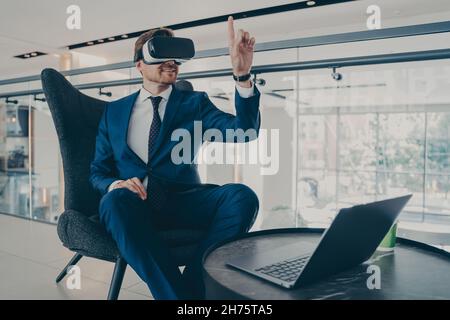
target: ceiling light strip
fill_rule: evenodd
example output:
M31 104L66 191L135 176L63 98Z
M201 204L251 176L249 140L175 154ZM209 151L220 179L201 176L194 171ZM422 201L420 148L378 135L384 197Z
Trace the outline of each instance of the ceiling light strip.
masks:
M336 4L358 1L360 0L317 0L315 1L303 1L289 4L281 5L258 9L238 12L202 19L166 26L164 26L173 30L178 30L202 26L218 23L226 21L230 15L236 20L267 15L287 12L291 11ZM118 41L138 37L149 29L125 34L99 39L104 41L100 43L96 40L69 45L66 47L70 50L87 47L88 46L97 45L114 41Z

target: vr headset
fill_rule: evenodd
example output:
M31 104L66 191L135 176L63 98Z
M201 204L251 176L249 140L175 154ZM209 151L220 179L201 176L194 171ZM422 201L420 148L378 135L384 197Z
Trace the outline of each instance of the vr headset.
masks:
M185 38L162 36L155 36L150 39L143 45L142 50L137 53L134 58L134 63L142 59L144 63L150 65L155 64L159 64L164 62L173 60L178 65L192 59L195 55L195 50L193 41L191 39Z

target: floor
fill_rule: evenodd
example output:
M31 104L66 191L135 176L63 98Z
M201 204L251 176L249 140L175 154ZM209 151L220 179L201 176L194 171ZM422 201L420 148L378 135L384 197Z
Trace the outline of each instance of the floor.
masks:
M70 282L65 279L56 285L55 278L74 254L62 246L56 232L56 226L0 214L0 300L6 299L50 299L55 300L106 299L114 266L112 263L90 258L82 258L78 264L81 275L79 289L70 289ZM132 269L128 267L125 276L119 298L123 300L143 300L153 299L147 287L140 279Z
M106 299L113 270L113 263L85 257L77 264L80 268L81 276L80 280L81 288L77 289L70 289L70 283L66 278L58 284L55 283L55 278L74 254L62 246L57 234L55 225L24 219L0 213L0 300L17 299L36 299L67 300ZM119 299L124 300L146 300L153 299L147 287L132 269L128 267L124 279ZM438 246L449 251L450 246Z

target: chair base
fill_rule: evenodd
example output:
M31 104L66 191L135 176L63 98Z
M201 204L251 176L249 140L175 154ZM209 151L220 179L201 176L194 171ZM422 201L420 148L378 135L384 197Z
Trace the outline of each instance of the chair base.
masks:
M112 278L107 298L107 300L117 300L118 298L125 273L127 265L126 261L121 257L116 260ZM67 274L71 266L76 265L83 256L82 254L76 253L68 263L57 277L56 279L56 283L62 282L62 280Z
M127 264L125 260L126 259L120 258L116 261L110 287L107 299L110 300L117 300L119 295L120 290L123 280L127 265Z
M77 253L76 253L69 262L64 268L61 272L57 277L56 279L56 283L59 283L67 274L71 266L72 266L76 265L83 256L81 254Z

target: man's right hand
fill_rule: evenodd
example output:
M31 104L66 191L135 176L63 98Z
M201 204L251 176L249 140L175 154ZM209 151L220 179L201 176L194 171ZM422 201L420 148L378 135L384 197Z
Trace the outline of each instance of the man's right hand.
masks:
M122 188L126 188L135 193L138 194L141 199L144 200L147 198L147 193L145 188L139 178L135 177L127 180L121 180L114 185L111 189L110 191L115 189Z

